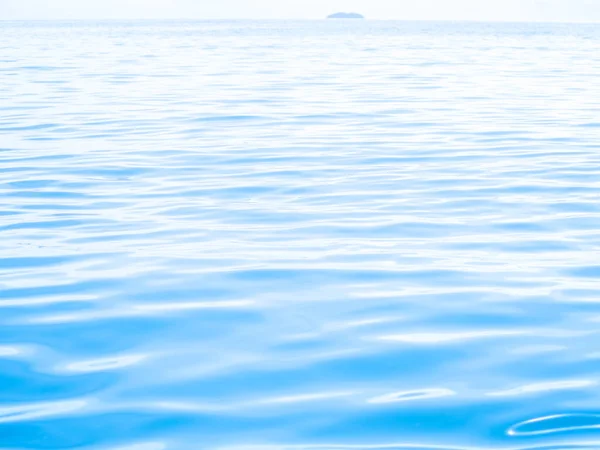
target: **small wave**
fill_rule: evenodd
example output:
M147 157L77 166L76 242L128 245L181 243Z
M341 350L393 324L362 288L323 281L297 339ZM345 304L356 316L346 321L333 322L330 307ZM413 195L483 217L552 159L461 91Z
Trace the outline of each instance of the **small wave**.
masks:
M508 434L512 436L533 436L587 430L600 429L600 414L560 414L556 415L548 416L527 420L514 425L508 430Z
M60 401L48 403L41 403L10 406L5 405L0 407L0 423L28 421L69 414L82 410L89 404L84 400L73 400L71 401Z
M440 388L433 389L428 389L411 391L397 392L376 397L369 399L367 403L373 403L377 404L384 403L394 403L418 400L423 400L451 396L455 395L456 393L450 389Z
M569 380L565 381L545 382L532 384L506 390L487 393L489 394L486 395L503 397L508 396L519 396L525 394L537 393L551 391L555 391L575 389L579 389L596 385L597 383L591 380Z

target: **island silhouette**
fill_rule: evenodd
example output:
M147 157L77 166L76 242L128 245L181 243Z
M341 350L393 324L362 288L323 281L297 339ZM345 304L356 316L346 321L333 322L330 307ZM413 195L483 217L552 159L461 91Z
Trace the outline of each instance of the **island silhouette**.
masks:
M351 13L339 12L330 15L326 18L331 19L363 19L365 18L361 14L350 12Z

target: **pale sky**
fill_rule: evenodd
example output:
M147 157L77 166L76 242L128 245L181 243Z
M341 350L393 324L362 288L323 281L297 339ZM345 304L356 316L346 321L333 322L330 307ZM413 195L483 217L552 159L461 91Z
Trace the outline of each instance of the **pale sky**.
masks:
M0 19L125 19L142 18L163 19L178 18L203 19L319 19L331 13L341 11L355 11L373 19L430 20L568 21L600 22L600 0L0 0Z

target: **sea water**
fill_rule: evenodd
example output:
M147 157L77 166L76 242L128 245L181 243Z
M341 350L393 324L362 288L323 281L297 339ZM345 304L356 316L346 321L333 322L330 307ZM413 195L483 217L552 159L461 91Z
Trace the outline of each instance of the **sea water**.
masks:
M0 22L0 448L125 450L308 449L587 449L600 447L600 25L415 23L377 21L183 22Z

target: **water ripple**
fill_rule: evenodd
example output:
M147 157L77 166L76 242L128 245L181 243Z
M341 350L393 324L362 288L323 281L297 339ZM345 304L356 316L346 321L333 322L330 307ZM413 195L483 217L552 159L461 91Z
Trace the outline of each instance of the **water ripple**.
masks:
M390 403L437 398L455 395L456 393L452 390L440 388L428 389L416 391L410 391L393 393L384 395L370 399L368 403Z
M293 21L271 22L5 22L0 23L0 447L8 449L166 450L197 449L597 450L599 428L600 168L597 80L600 69L600 30L596 25Z
M525 421L511 427L508 432L511 436L526 436L539 435L563 432L600 428L600 414L562 414L557 415L542 417Z
M88 402L81 400L69 401L11 406L4 406L0 407L0 423L15 422L19 421L32 420L70 413L80 410L86 406Z

